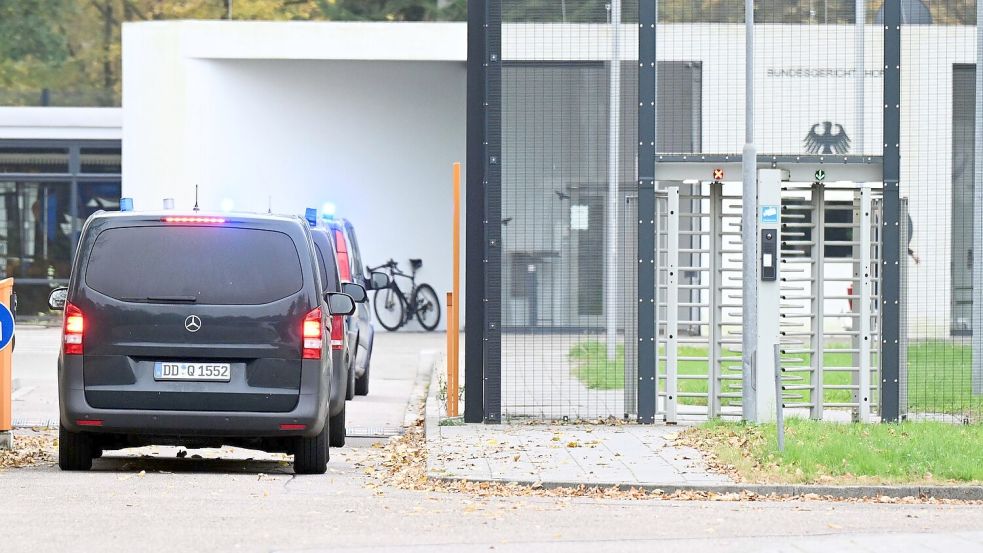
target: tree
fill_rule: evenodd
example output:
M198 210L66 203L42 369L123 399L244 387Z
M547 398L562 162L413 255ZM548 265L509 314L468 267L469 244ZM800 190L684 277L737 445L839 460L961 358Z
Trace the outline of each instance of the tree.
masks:
M255 20L420 21L463 21L467 13L467 0L0 0L0 105L37 105L44 96L56 105L120 105L121 24L128 21L183 19L225 19L231 13L232 19ZM500 0L504 22L606 22L608 0ZM756 21L770 23L850 23L853 19L854 0L756 0ZM743 5L735 0L659 0L659 22L704 22L737 23L743 22ZM975 25L976 0L948 0L944 2L926 2L937 25ZM637 19L637 1L627 0L623 7L623 21L629 22ZM868 21L872 21L883 2L868 2Z

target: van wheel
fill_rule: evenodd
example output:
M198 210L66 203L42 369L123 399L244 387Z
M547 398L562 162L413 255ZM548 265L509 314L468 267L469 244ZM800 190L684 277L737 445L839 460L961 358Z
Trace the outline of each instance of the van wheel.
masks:
M94 447L92 437L84 433L70 431L61 426L59 430L59 466L61 470L72 471L86 471L91 469L94 452Z
M350 400L354 399L355 391L355 370L354 363L352 363L348 371L348 375L346 387L346 400Z
M311 437L301 437L297 439L294 448L294 473L299 474L324 474L327 469L327 463L329 458L328 447L329 424L325 424L324 428L318 435Z
M346 438L346 406L345 404L337 415L329 417L329 422L330 430L329 434L330 436L329 443L331 447L344 447Z
M364 396L368 395L369 391L369 368L370 367L366 366L365 371L362 376L355 379L354 391L355 395Z

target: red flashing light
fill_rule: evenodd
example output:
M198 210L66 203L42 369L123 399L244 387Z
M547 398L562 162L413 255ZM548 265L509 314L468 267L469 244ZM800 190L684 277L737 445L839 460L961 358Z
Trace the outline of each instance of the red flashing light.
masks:
M280 430L285 431L290 431L305 430L307 425L300 424L285 423L279 425Z
M87 419L78 419L75 423L79 426L99 427L103 426L103 420Z
M343 346L344 330L344 320L342 316L332 316L331 341L332 350L342 350Z
M226 219L218 217L183 216L168 216L163 218L163 222L170 223L197 224L225 224Z
M339 276L341 281L346 282L351 282L351 271L346 241L343 232L335 228L334 233L336 248L337 261L339 268Z
M322 341L322 313L320 307L313 310L305 316L302 328L302 359L321 359Z
M64 353L67 355L81 355L83 351L84 318L80 309L76 306L70 303L66 303L63 326L63 335Z

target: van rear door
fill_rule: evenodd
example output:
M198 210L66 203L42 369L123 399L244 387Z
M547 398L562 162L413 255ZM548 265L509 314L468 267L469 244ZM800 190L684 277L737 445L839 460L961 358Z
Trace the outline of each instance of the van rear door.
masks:
M216 224L186 224L160 223L105 228L82 242L88 253L72 302L82 311L85 323L83 372L87 402L98 408L179 410L288 412L298 401L302 372L303 320L318 304L309 246L288 232L246 222L226 223Z

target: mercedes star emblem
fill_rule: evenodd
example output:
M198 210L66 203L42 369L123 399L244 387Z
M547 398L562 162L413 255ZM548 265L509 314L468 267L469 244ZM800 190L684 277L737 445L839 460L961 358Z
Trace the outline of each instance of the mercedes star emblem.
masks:
M196 315L191 315L186 318L184 323L186 330L193 333L198 331L201 327L201 322L200 318Z

